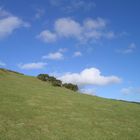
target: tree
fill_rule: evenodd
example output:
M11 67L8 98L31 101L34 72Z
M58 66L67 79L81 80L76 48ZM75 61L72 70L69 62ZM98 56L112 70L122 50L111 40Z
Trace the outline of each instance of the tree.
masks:
M40 74L36 77L39 79L43 81L45 81L49 82L54 86L62 87L62 86L66 88L74 91L78 91L78 86L71 83L68 83L62 84L62 81L55 78L56 77L50 76L47 74Z
M55 80L51 82L53 86L57 86L61 87L62 85L62 81L58 80Z
M47 74L40 74L36 77L39 79L43 81L47 81L50 82L53 86L57 86L61 87L62 85L62 81L59 80L52 76L50 76Z
M36 77L39 79L43 81L48 81L49 77L49 75L47 74L40 74Z
M51 76L49 76L48 81L51 82L58 80L54 77L52 76Z
M78 86L70 83L66 83L62 85L64 86L62 87L64 87L71 90L76 91L78 91Z

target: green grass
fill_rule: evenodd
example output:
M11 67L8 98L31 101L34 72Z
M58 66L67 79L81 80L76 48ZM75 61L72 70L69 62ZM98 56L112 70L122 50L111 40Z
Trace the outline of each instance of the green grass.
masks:
M86 95L76 93L64 88L53 87L49 84L41 81L33 77L21 75L21 74L0 70L0 140L140 140L140 104L130 103L112 100Z

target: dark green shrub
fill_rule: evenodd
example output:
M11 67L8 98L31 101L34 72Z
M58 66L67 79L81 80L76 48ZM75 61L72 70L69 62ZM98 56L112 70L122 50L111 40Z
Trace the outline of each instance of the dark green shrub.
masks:
M55 80L51 82L53 86L56 86L61 87L62 86L62 82L59 80Z
M39 79L43 81L48 81L49 77L49 75L47 74L40 74L36 77Z
M48 81L51 82L58 80L54 77L52 76L51 76L49 76Z
M78 86L73 84L69 83L62 84L62 81L55 78L56 77L50 76L47 74L40 74L36 77L39 79L43 81L48 81L49 82L54 86L62 87L62 86L66 88L74 91L78 91Z
M76 91L78 91L78 86L70 83L66 83L62 85L64 86L62 87L64 87L71 90Z
M61 81L56 79L55 77L51 76L50 76L47 74L40 74L36 77L39 79L43 81L48 81L49 82L54 86L62 86L62 82Z

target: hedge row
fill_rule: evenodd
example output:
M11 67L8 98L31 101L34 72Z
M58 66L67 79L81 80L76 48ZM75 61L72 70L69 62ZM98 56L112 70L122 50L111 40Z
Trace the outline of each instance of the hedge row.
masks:
M64 87L71 90L76 91L78 91L78 86L74 84L70 83L68 83L62 84L62 81L55 78L56 77L50 76L47 74L40 74L36 77L39 79L43 81L45 81L50 82L53 86Z

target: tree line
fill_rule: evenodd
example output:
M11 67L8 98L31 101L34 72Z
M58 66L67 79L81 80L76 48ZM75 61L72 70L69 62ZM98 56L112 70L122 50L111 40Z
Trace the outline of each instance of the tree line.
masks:
M78 86L74 84L70 83L67 83L63 84L61 80L59 80L52 76L50 76L47 74L40 74L36 77L39 79L46 82L50 82L53 86L61 87L65 87L66 88L74 91L78 91Z

